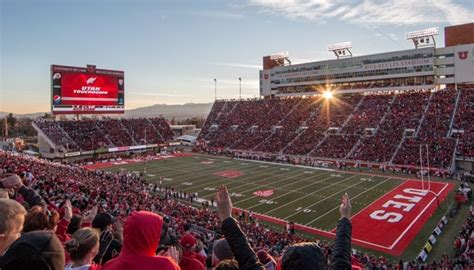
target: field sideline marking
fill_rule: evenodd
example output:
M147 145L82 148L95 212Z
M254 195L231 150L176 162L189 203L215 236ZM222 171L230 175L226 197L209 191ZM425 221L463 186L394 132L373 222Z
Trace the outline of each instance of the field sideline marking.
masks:
M277 163L265 161L255 160L251 160L240 158L236 158L236 160L242 160L249 161L257 163L271 164L274 165L290 167L294 167L308 169L316 170L331 171L333 172L337 170L327 168L315 167L301 165L297 165L287 164Z

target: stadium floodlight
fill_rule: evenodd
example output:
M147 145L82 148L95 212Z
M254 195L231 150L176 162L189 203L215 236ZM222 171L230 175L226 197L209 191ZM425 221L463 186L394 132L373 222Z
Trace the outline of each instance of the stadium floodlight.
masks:
M343 43L339 43L333 44L328 46L328 51L330 51L334 53L336 55L337 59L345 57L352 57L352 53L350 49L352 48L352 46L351 42L341 42Z
M328 50L331 51L337 50L348 49L352 48L352 46L351 42L341 42L343 43L339 43L333 44L328 46Z
M438 35L439 31L437 27L433 27L435 28L431 28L427 29L408 32L405 35L407 40L412 40L415 46L415 48L423 47L432 46L436 47L436 43L435 36ZM432 42L430 40L431 38Z
M276 53L270 55L270 59L272 60L276 60L288 58L288 52L286 51L282 52Z
M438 35L439 31L437 27L433 28L426 29L408 32L406 34L406 38L407 40L415 38L419 38L431 36Z
M286 51L282 52L276 53L270 55L270 60L272 60L276 62L281 66L284 66L285 64L285 59L288 65L291 65L291 61L289 59L289 53Z

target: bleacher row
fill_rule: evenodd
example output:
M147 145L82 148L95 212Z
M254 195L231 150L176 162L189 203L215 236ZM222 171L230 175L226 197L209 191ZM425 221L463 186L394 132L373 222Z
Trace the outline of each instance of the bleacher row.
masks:
M430 166L442 169L451 169L454 156L474 158L474 144L472 119L474 119L474 89L432 91L428 89L423 91L407 91L398 93L370 94L349 94L339 95L329 102L319 97L304 97L273 99L216 101L198 138L206 141L208 147L291 155L296 155L332 159L419 166L420 158L420 145L423 145L424 164L428 153Z
M64 148L69 151L80 150L84 151L97 149L103 147L116 147L162 143L173 139L174 134L166 120L162 118L140 118L136 119L102 119L100 120L90 119L78 121L62 121L40 120L35 121L36 126L55 144Z

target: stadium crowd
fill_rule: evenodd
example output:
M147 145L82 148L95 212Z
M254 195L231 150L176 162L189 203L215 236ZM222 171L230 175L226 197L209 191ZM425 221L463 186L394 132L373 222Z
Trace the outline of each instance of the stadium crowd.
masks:
M63 147L65 151L84 151L95 150L104 147L117 147L150 144L157 144L173 140L174 134L169 125L164 118L148 118L126 119L114 119L106 118L100 120L90 119L75 121L55 121L40 119L35 121L36 126L45 133L48 138L58 147Z
M400 93L352 94L338 95L330 101L315 97L301 97L236 101L220 101L215 103L197 140L206 141L209 147L265 153L310 156L326 159L331 159L416 166L420 165L419 152L420 146L428 145L428 160L424 157L423 166L428 163L431 167L450 171L454 156L473 157L473 131L470 122L474 112L472 104L474 90L468 89L456 91L451 89L436 91L426 90L401 91Z
M472 119L474 119L474 91L467 89L461 91L459 101L458 107L454 122L453 131L456 130L456 132L452 137L458 137L459 141L457 149L457 155L464 157L474 157L474 125L472 125Z
M468 269L473 266L471 256L474 243L471 239L473 210L461 233L456 258L446 258L442 261L426 264L415 261L407 262L391 262L385 258L354 251L351 247L350 201L347 195L343 196L340 209L341 217L338 225L335 243L300 238L289 225L288 231L272 230L262 225L250 215L240 213L237 220L232 217L232 205L226 188L221 186L216 195L217 212L204 204L200 209L181 202L182 200L193 200L194 196L157 184L143 183L138 175L123 171L115 173L100 171L90 171L74 165L56 163L20 154L1 151L0 159L0 269L105 269L268 269L441 269Z

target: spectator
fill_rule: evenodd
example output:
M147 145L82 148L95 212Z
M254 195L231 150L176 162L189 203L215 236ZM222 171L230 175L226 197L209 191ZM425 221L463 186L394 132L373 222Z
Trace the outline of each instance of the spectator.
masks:
M222 222L222 230L232 249L239 264L240 269L265 269L256 257L254 252L249 245L245 235L241 230L238 224L231 216L232 204L226 187L222 186L217 193L218 214ZM332 269L351 269L351 232L352 230L350 221L351 205L347 193L343 196L340 208L341 219L338 224L336 235L335 247L331 261ZM320 247L313 243L305 243L289 247L282 256L281 270L304 269L326 269L326 260Z
M248 269L256 269L265 270L264 266L259 261L253 250L250 246L245 235L241 230L235 219L231 216L232 209L232 205L226 186L221 186L217 193L216 199L218 208L219 217L222 223L222 231L239 265L239 269L247 270Z
M339 221L336 234L335 247L332 253L331 264L331 269L351 269L351 237L352 227L350 222L351 206L347 193L343 196L340 208L341 219ZM326 260L320 247L314 243L301 243L293 246L287 249L282 257L281 268L283 270L298 269L326 269Z
M196 270L205 269L205 258L201 255L195 252L194 252L196 245L196 238L192 234L188 233L183 235L180 242L183 252L183 254L179 264L182 270L191 270L195 269Z
M73 234L82 227L82 217L77 215L76 215L72 217L70 223L68 224L67 231L68 234Z
M8 174L4 174L2 179L0 181L0 188L9 189L14 189L22 196L24 201L28 203L29 207L37 205L45 206L46 204L42 197L35 191L23 185L21 178L16 174L10 173Z
M276 266L277 266L275 259L264 250L259 250L256 254L259 260L264 266L266 270L276 270Z
M222 261L227 260L232 260L234 259L234 255L226 239L224 238L216 241L215 242L213 246L212 259L212 266L215 267Z
M92 228L100 230L100 246L99 251L95 258L94 257L94 262L102 265L114 257L120 252L122 244L118 239L114 238L114 234L112 230L112 226L114 223L114 218L110 214L106 213L98 213L94 218L92 222Z
M5 254L2 258L0 266L1 270L23 270L27 269L44 270L63 270L64 268L65 256L63 247L58 239L53 232L47 231L34 231L23 235L10 246Z
M216 266L215 270L239 270L239 266L237 261L233 260L223 260Z
M307 242L305 243L299 243L292 246L287 249L284 254L282 258L281 265L281 270L298 269L326 269L327 265L326 258L322 250L316 243L311 243Z
M37 230L49 230L55 232L57 228L59 221L59 216L58 212L54 210L50 210L45 207L39 206L35 206L30 208L25 216L25 220L23 230L24 234L25 233Z
M113 259L104 265L104 270L119 270L123 269L138 270L151 270L160 269L167 270L180 269L177 263L179 260L176 248L170 247L166 254L172 257L160 256L155 256L155 251L159 243L163 223L163 219L160 215L145 211L132 212L125 222L124 231L124 243L122 251L117 258Z
M70 240L66 242L65 247L66 251L68 252L72 262L66 266L65 270L99 270L101 267L93 263L93 259L97 254L99 250L99 234L97 230L89 227L80 229L73 234Z
M20 237L20 233L22 230L26 212L23 206L17 202L13 200L9 199L0 199L0 258L14 241Z

